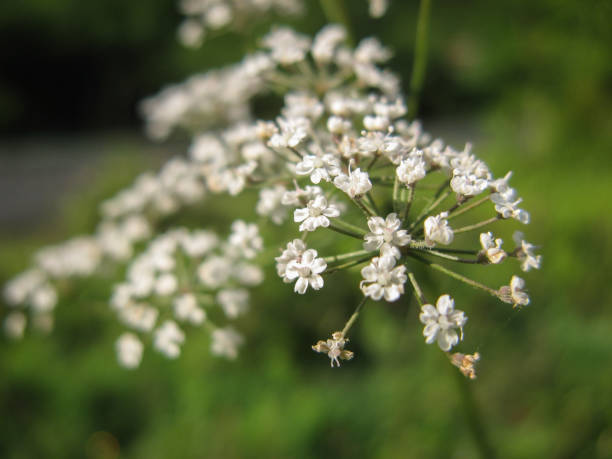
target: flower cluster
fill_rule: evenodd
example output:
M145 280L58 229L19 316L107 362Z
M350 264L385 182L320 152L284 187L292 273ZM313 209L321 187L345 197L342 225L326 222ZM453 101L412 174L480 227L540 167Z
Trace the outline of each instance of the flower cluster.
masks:
M263 274L260 268L251 261L262 250L262 241L256 226L242 221L235 221L227 241L221 242L216 234L203 230L190 231L183 228L171 230L154 238L145 250L129 265L125 282L115 285L110 304L124 325L132 330L121 335L116 343L117 356L120 364L128 368L139 366L144 347L141 340L135 333L151 335L154 349L170 358L179 357L186 336L183 328L204 327L212 336L211 351L215 354L235 359L242 337L229 326L216 326L214 321L235 319L247 311L249 306L249 289L263 282ZM214 305L219 306L221 314L214 312Z

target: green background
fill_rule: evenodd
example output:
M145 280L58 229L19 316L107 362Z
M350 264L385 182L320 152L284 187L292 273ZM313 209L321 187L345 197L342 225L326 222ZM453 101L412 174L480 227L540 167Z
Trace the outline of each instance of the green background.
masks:
M477 381L465 381L435 346L425 346L416 306L408 296L396 304L369 303L352 333L350 347L357 356L339 369L331 370L327 359L310 351L310 345L342 325L358 300L357 269L331 278L323 291L298 297L268 269L266 287L256 291L252 312L240 322L248 343L235 364L211 357L205 332L189 332L180 360L170 362L148 348L139 371L122 371L114 361L113 341L121 330L107 304L111 283L122 276L120 268L99 278L62 286L63 298L56 311L56 329L49 337L29 333L22 342L0 342L0 456L8 458L327 457L426 458L605 458L612 457L612 216L610 211L612 126L612 11L609 1L501 1L433 2L428 73L421 107L425 129L459 147L468 140L498 177L513 169L512 185L517 188L533 218L525 233L543 256L542 270L524 274L532 303L520 312L434 273L423 278L427 297L450 292L470 318L461 351L479 350L482 356ZM186 138L178 136L165 148L141 142L133 104L142 97L193 72L237 60L268 27L258 23L244 36L228 33L211 38L200 51L182 50L173 37L179 18L171 1L130 2L28 1L0 5L0 119L4 134L0 158L8 165L15 150L6 146L43 134L70 139L75 130L105 145L90 183L62 198L60 208L38 220L3 225L0 236L0 282L25 268L36 247L93 229L97 218L96 203L127 184L138 171L154 166L172 150L181 152ZM390 66L409 81L418 3L394 1L387 17L375 22L367 17L365 3L351 0L349 13L356 36L378 35L397 52ZM228 200L209 201L163 223L225 228L235 216L251 220L253 195L235 205L235 215L226 215ZM512 267L506 266L473 271L479 280L495 287L508 281ZM310 13L295 24L300 30L313 34L325 22L316 2L308 2ZM30 66L25 44L36 50L52 71ZM87 157L87 148L71 154ZM32 81L22 81L16 76L28 74ZM17 189L2 200L16 199Z

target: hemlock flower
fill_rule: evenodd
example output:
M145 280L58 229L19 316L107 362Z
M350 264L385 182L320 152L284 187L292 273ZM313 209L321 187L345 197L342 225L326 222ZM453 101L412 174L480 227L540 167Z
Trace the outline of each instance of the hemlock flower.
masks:
M411 241L411 237L406 230L400 229L402 221L398 218L396 213L391 213L384 219L378 216L370 217L367 222L370 230L364 237L365 241L363 245L365 250L380 250L382 256L388 255L398 259L402 256L398 247L405 246Z
M185 334L174 321L166 320L154 333L154 337L153 344L154 348L169 358L174 359L180 355L180 345L185 341Z
M442 351L447 352L463 338L463 327L468 320L463 311L454 309L454 300L447 294L439 297L435 307L429 303L422 306L419 318L422 323L425 324L423 334L426 338L426 343L430 344L437 340L438 345ZM460 329L461 335L457 335L456 329Z
M302 222L299 227L299 231L313 231L319 227L327 227L331 224L329 218L338 217L340 213L339 209L333 204L328 204L326 198L321 195L317 195L313 200L309 201L306 208L296 209L294 212L294 222Z
M286 267L285 272L285 277L290 281L297 279L296 283L294 287L294 291L300 294L304 294L309 286L317 291L322 288L324 284L323 277L319 274L326 270L327 264L322 258L317 258L317 251L313 249L308 249L297 259L289 262Z
M492 232L486 233L480 233L480 241L482 248L482 252L486 257L490 263L495 264L501 263L505 259L507 255L505 251L501 247L503 241L500 238L494 239Z
M295 170L297 175L310 175L311 183L318 184L323 180L329 182L334 177L341 173L340 162L339 158L332 154L325 154L323 155L305 155L302 159L302 161L297 164Z
M191 293L186 293L175 298L173 302L173 309L175 318L180 321L190 322L193 325L200 325L206 320L206 312L198 306L197 298Z
M367 172L363 172L358 168L353 171L351 171L347 174L342 173L335 177L333 183L337 187L343 191L352 198L359 197L365 194L372 188L372 184L370 180Z
M326 353L331 360L331 367L334 368L334 362L338 368L340 365L339 359L345 360L349 360L353 358L354 354L353 352L343 349L348 341L340 331L337 331L332 334L332 339L323 340L319 340L316 344L312 346L313 350L319 353Z
M436 242L447 245L453 241L454 235L452 228L448 225L448 221L445 219L449 216L447 212L443 212L436 216L431 216L426 219L424 223L425 244L430 247L434 247Z
M498 293L498 297L503 301L510 304L513 304L513 307L525 306L529 304L530 300L529 297L525 291L525 281L521 278L515 275L511 279L509 287L508 285L500 287Z
M426 164L423 158L423 153L420 151L413 151L408 157L402 160L396 170L396 173L398 180L406 185L412 185L426 176Z
M382 256L373 258L368 266L364 267L361 271L363 279L360 283L360 287L364 295L378 301L382 298L390 302L396 301L404 292L404 285L407 279L406 272L406 267L403 265L395 267L396 262L394 256Z
M226 327L224 328L217 328L212 333L211 351L213 355L224 357L233 360L237 358L238 354L238 350L244 341L243 337L231 327Z
M477 351L476 353L469 355L471 354L454 353L449 356L451 363L459 369L464 376L470 379L476 379L476 374L475 365L480 359L480 355Z
M135 334L127 332L121 335L116 341L115 346L118 361L121 366L128 369L133 369L139 366L142 358L143 349L144 347L142 343Z
M533 251L536 247L525 240L522 232L517 231L513 234L513 238L516 245L515 254L521 262L521 269L527 273L531 268L540 269L541 255L534 255Z

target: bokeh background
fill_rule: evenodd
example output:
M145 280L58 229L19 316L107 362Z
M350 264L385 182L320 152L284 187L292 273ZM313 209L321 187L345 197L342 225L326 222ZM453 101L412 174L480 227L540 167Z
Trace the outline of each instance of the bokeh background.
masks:
M139 371L124 371L115 363L113 341L121 330L107 304L110 287L120 272L66 286L56 313L56 329L49 337L30 333L20 342L0 341L0 458L197 458L289 457L462 458L612 458L612 160L612 4L605 0L503 0L433 1L428 71L420 113L426 129L459 147L467 140L498 176L514 169L514 182L533 218L526 237L542 247L543 269L525 274L533 304L519 312L436 275L425 279L429 293L450 291L470 317L463 349L481 351L478 380L466 382L435 347L424 345L416 307L408 298L396 305L370 303L354 329L351 345L357 357L339 369L330 370L327 359L310 351L309 345L344 323L359 295L357 290L329 288L297 298L285 284L257 291L253 311L240 323L248 342L237 363L210 357L208 336L191 333L177 362L147 351ZM167 156L185 151L188 139L179 135L160 145L145 139L136 107L140 99L195 72L238 60L267 29L267 23L254 25L245 34L223 33L210 38L200 50L184 50L174 37L180 18L173 0L126 1L120 0L24 0L0 2L0 284L25 267L36 248L95 228L98 202L129 183L139 171L157 167ZM395 0L387 16L376 22L367 16L365 2L351 1L349 14L357 37L375 34L396 50L391 66L408 82L410 76L418 2ZM253 201L244 200L229 217L222 200L191 209L166 222L225 227L234 216L251 216ZM314 33L326 22L316 2L307 1L308 14L292 23L303 32ZM500 286L511 274L502 267L494 274L484 273L487 283ZM358 279L358 271L337 276L338 285Z

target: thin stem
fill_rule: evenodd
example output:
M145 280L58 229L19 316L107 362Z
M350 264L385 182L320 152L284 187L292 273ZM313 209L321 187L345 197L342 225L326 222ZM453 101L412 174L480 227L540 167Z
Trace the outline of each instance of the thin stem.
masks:
M462 258L435 250L423 248L424 249L412 249L417 250L421 253L428 254L442 258L443 258L457 262L469 264L480 264L480 261L477 259L470 259Z
M479 222L475 224L466 226L458 229L453 230L454 234L456 234L469 231L480 228L496 221L500 219L499 215L497 215L489 219Z
M410 100L408 113L410 119L416 118L418 112L419 102L425 79L427 59L429 18L431 6L431 0L421 0L420 4L416 31L415 50L412 75L410 83Z
M350 230L338 227L338 226L332 223L330 223L330 224L327 228L338 233L342 234L358 239L362 240L364 238L363 237L356 233Z
M393 187L393 193L392 197L393 207L395 213L399 214L400 208L400 199L401 183L396 175L394 180Z
M414 185L410 185L407 189L402 189L401 193L400 198L403 204L403 206L400 218L403 226L405 221L407 220L408 216L411 206L414 194Z
M346 335L357 319L359 315L361 310L367 301L368 297L364 297L358 305L353 313L345 325L341 333L343 337L346 336Z
M324 261L327 263L332 263L349 259L375 253L374 251L361 250L332 256L324 257Z
M360 197L356 197L351 200L363 211L363 212L368 218L376 215L376 212L368 206L364 200Z
M367 200L374 211L375 213L375 215L379 215L380 213L379 209L374 200L371 192L369 191L366 195Z
M410 232L414 230L428 215L428 214L444 201L453 191L449 189L444 193L437 198L434 202L424 209L415 221L410 225L409 230Z
M413 253L409 252L407 255L412 257L418 260L432 268L458 280L479 289L484 291L494 296L498 297L498 291L493 289L453 271L445 267L432 262L417 255Z
M350 231L358 236L362 239L366 235L367 231L361 228L343 220L339 218L335 218L331 223L335 226Z
M453 212L454 211L450 211L447 220L449 220L458 216L480 205L485 202L489 201L490 197L488 195L476 201L474 201L470 204L466 206L462 207L458 210Z
M329 270L328 270L323 273L324 275L328 275L341 270L353 267L371 260L371 255L368 255L368 256L361 258L357 260L348 262L334 267Z
M415 292L415 296L418 302L421 307L425 304L427 303L421 288L420 287L413 273L409 271L408 276L408 277L410 281Z

